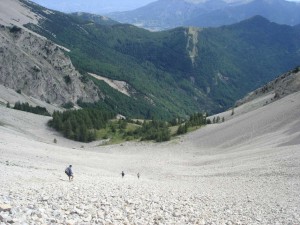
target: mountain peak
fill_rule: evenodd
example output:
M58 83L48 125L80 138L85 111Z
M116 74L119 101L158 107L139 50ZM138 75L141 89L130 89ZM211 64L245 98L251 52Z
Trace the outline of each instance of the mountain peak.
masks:
M248 22L254 23L252 22L259 23L270 23L270 21L266 18L260 15L256 15L250 18L240 22L241 23L250 23Z

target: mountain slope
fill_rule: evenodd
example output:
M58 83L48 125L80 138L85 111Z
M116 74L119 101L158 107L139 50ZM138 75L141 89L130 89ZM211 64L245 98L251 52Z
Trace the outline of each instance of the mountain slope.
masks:
M232 106L234 102L250 91L273 79L277 75L298 65L300 61L300 30L296 27L274 24L261 17L256 17L234 25L217 28L202 29L194 28L179 28L162 32L150 32L131 25L115 23L104 18L83 14L66 14L49 10L26 1L22 1L31 12L38 16L38 24L34 23L25 24L27 28L37 33L70 50L65 52L71 59L75 67L81 72L82 76L77 75L83 83L92 80L97 87L87 85L100 96L96 103L91 103L78 95L71 99L77 102L81 107L96 107L107 108L123 115L131 117L162 118L167 119L177 116L185 116L196 111L218 112ZM115 82L124 84L128 87L127 94L119 91L104 81L109 79ZM68 83L68 74L60 76L65 77L61 83ZM108 79L96 79L100 76ZM24 90L28 87L22 86ZM63 69L63 73L68 71Z
M236 106L238 106L257 99L258 98L264 98L264 102L261 104L266 105L272 102L280 99L284 97L293 93L298 92L300 91L300 67L295 68L295 69L281 75L274 80L273 80L269 82L265 85L248 94L247 96L242 99L238 101L237 100Z
M283 0L262 0L240 1L224 1L220 0L202 1L171 0L159 0L148 5L132 11L112 13L107 16L123 23L129 23L152 30L157 30L168 29L180 26L212 27L236 23L254 16L260 15L273 22L281 24L295 25L300 23L300 17L299 13L300 8L300 4L296 2L291 2Z
M291 2L283 0L271 0L273 1L265 0L254 0L246 4L238 5L234 7L227 7L223 9L218 9L204 14L196 13L193 17L186 21L186 25L206 27L217 26L236 23L251 17L258 15L262 16L273 22L280 24L295 25L300 23L300 16L299 12L300 8L300 4L296 2Z
M111 13L107 16L123 23L128 23L132 24L152 30L156 30L167 29L177 27L183 25L185 20L186 20L190 17L188 15L194 11L197 5L180 0L163 0L159 1L156 1L145 6L132 11Z
M70 102L75 103L80 99L84 101L91 102L98 101L100 96L91 82L85 84L80 81L81 76L74 68L69 58L65 56L62 50L55 44L45 39L43 39L20 28L14 27L8 28L0 26L0 37L2 41L0 43L0 60L1 64L0 71L0 80L1 84L17 91L52 104L61 105Z
M106 92L106 103L115 109L118 103L121 112L133 113L126 107L129 103L139 108L139 115L149 116L184 115L196 111L220 111L230 106L249 91L254 89L274 78L274 76L298 65L300 60L300 50L299 30L294 27L274 24L261 17L255 17L235 25L208 29L179 28L162 32L150 32L127 24L104 25L93 23L89 20L85 20L75 15L69 15L56 12L52 14L46 14L41 7L34 6L33 10L44 18L38 26L31 24L27 27L70 49L69 54L75 66L84 73L92 73L120 81L124 81L136 90L135 98L129 98L123 95L113 96ZM103 84L98 82L103 91ZM139 107L141 103L145 105Z

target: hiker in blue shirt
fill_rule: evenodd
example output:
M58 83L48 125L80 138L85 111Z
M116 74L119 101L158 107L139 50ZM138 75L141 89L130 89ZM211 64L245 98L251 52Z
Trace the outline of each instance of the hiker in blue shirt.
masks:
M69 179L69 181L72 181L73 180L73 176L72 165L68 165L70 166L65 169L65 173L68 175Z

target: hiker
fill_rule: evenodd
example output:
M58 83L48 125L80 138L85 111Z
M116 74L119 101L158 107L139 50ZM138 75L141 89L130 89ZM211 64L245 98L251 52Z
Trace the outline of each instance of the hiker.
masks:
M68 175L69 179L69 181L72 181L73 180L73 176L72 165L68 165L70 166L65 169L65 173Z
M123 170L121 174L122 175L122 179L125 175L124 171Z
M140 176L140 173L137 173L137 177L139 180Z

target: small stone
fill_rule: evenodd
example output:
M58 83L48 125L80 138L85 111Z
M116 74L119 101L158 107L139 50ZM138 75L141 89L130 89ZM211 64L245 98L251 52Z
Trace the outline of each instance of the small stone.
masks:
M128 199L124 201L128 204L134 204L132 200L130 199Z
M182 215L178 212L173 212L172 216L173 215L175 217L180 217Z
M86 222L90 222L91 220L91 216L89 216L82 219L84 220L82 221Z
M77 222L74 220L67 220L66 223L68 225L73 225Z
M33 209L34 209L34 206L32 205L28 205L28 207L26 208Z
M7 212L11 211L11 207L12 208L9 204L0 204L0 212Z
M49 197L48 196L44 196L42 199L42 201L48 201L49 199Z
M197 224L201 225L205 225L206 223L207 222L203 219L200 219Z
M92 203L94 203L98 202L98 199L97 198L93 198L89 201Z
M58 221L54 218L51 218L50 221L52 223L56 223Z
M14 223L13 219L9 216L7 216L7 217L3 219L6 220L2 222L5 222L10 223L10 224Z

